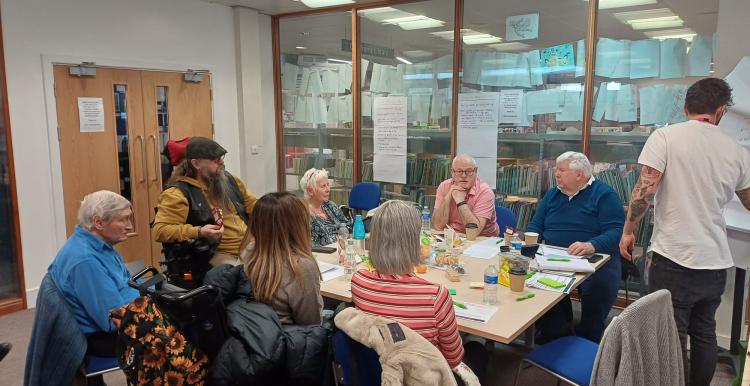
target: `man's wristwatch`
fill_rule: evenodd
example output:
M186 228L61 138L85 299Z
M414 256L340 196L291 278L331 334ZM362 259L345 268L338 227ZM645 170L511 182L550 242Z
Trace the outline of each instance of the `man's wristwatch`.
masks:
M463 205L466 205L467 203L467 201L465 200L463 201L462 201L458 203L457 204L457 208Z

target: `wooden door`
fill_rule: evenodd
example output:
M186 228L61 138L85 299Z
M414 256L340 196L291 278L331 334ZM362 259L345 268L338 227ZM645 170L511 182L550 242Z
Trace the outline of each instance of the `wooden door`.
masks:
M148 175L145 160L145 137L143 126L141 79L139 71L102 68L97 68L94 76L70 76L68 65L55 65L54 70L60 149L67 235L71 234L77 222L77 211L85 194L104 189L120 193L132 202L134 214L134 230L127 241L121 243L116 247L127 262L144 259L147 264L151 259L147 185ZM103 130L90 132L82 130L79 112L79 98L101 98L104 118Z
M185 73L169 72L143 71L142 75L143 105L144 123L146 135L146 151L150 154L157 154L164 148L167 140L172 139L178 140L187 137L200 136L213 138L213 123L211 101L211 83L209 74L203 74L201 81L185 81ZM168 177L157 178L155 174L151 174L148 185L150 204L153 209L157 206L159 195ZM155 173L160 169L159 157L147 157L149 173ZM155 242L152 246L152 256L159 256L161 252L161 245ZM150 215L152 219L155 214L152 210Z

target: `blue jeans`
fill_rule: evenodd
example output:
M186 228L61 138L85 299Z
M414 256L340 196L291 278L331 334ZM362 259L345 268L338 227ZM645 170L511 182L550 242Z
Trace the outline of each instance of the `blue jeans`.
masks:
M539 330L538 342L542 344L560 337L573 334L598 343L601 339L605 328L605 322L617 295L621 278L620 254L611 256L610 260L581 284L578 289L581 300L581 307L582 311L580 323L574 329L572 328L573 318L572 305L570 297L566 297L553 307L537 321L536 326Z
M709 270L701 270L686 268L654 252L649 274L649 288L652 292L661 289L668 289L671 293L674 316L682 349L685 378L688 385L695 386L710 385L715 369L717 361L717 343L715 314L721 302L721 297L725 289L727 273L727 269ZM688 359L687 341L690 336L690 354Z

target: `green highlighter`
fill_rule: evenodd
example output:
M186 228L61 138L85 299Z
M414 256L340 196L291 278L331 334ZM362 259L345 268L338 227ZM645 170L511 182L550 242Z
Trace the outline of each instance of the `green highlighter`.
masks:
M538 282L544 285L552 288L557 289L565 287L565 284L555 280L548 278L540 278L542 279L538 279Z
M568 258L549 258L546 260L550 261L557 262L568 262L572 261Z

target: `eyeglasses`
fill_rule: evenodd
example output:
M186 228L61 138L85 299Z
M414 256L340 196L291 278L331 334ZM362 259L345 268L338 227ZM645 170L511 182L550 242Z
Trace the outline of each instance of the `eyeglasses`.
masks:
M475 174L476 170L476 168L472 168L474 169L464 170L460 170L452 169L452 173L455 175L460 176L471 176Z

